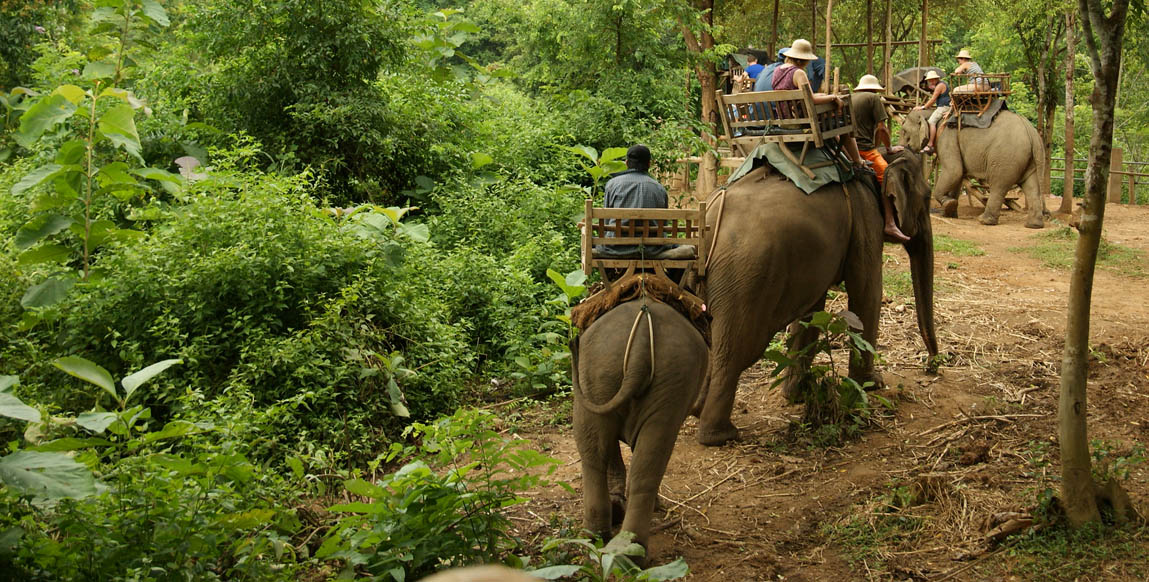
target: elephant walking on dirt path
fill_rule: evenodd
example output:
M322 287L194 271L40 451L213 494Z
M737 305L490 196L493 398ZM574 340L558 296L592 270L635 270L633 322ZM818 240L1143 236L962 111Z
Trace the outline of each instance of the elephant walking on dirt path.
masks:
M778 175L764 175L761 167L731 185L720 200L711 199L707 219L715 238L705 283L707 306L712 316L710 373L702 403L698 440L705 445L720 445L739 436L731 418L739 375L760 359L773 337L787 325L825 307L827 289L844 281L849 298L849 309L863 321L863 338L876 347L882 294L883 215L877 196L857 179L846 184L831 183L808 195ZM909 253L919 328L931 358L938 353L933 310L933 247L928 194L918 155L905 151L885 172L885 193L894 196L897 225L911 240L903 245ZM872 353L859 362L851 361L849 375L863 385L869 380L883 387L881 375L875 370ZM784 389L789 398L798 396L809 361L787 368ZM816 339L817 328L793 335L791 346L800 349Z
M989 196L979 220L983 225L994 225L998 223L1001 206L1008 191L1017 184L1025 193L1027 212L1026 228L1043 228L1046 211L1044 194L1041 190L1041 179L1044 169L1044 146L1034 126L1022 116L1009 110L1001 110L988 128L962 127L944 127L936 137L937 161L940 171L932 193L943 207L944 216L956 217L958 195L963 177L975 178L989 187ZM925 145L929 135L927 119L932 110L920 110L909 113L902 124L900 144L918 151Z
M622 517L622 530L635 534L635 540L646 548L659 489L681 426L706 377L708 351L702 335L687 318L666 304L650 301L647 306L649 317L643 311L643 301L634 300L612 308L579 336L572 352L573 420L575 439L581 458L583 481L584 527L608 540L612 524ZM633 451L628 479L620 448L619 441L628 443ZM625 498L625 512L620 513Z

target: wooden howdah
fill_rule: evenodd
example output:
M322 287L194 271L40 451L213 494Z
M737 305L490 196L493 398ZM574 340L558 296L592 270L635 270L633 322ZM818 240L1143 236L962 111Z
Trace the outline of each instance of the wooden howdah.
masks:
M705 223L707 203L702 201L697 209L607 208L594 207L591 199L585 200L585 219L580 225L582 236L581 246L582 268L587 275L598 269L605 285L609 286L612 281L644 270L665 276L668 269L682 269L685 274L682 282L698 281L705 276L707 255L710 244L710 228ZM663 259L598 257L594 256L594 246L641 245L657 246L668 244L693 247L695 257L687 259ZM605 222L614 219L612 224Z

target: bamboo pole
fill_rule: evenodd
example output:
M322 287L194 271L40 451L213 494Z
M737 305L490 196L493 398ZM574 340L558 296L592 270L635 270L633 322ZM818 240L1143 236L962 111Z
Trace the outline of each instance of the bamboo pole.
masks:
M867 74L873 74L873 58L874 54L873 39L872 14L872 0L867 0L866 12L867 48Z
M892 65L891 61L892 55L892 0L886 0L885 35L884 62L883 60L885 71L884 76L885 86L888 90L892 83Z
M919 38L919 66L923 67L928 65L928 46L927 42L928 36L927 32L928 14L928 0L922 0L922 19L921 34Z
M1065 159L1069 160L1065 165L1065 177L1063 181L1063 192L1059 213L1068 214L1073 211L1074 177L1074 109L1075 105L1074 88L1075 42L1075 11L1071 9L1066 11L1066 28L1065 101Z
M817 8L817 0L810 0L811 18L811 44L816 50L818 29Z
M827 3L825 15L825 66L827 71L831 71L831 49L832 45L831 30L831 17L833 4L833 0L827 0ZM832 86L831 91L832 92L836 90L836 78L835 81L835 86Z
M772 62L775 58L777 47L778 32L779 6L780 0L774 0L773 19L772 32L769 47L770 61Z

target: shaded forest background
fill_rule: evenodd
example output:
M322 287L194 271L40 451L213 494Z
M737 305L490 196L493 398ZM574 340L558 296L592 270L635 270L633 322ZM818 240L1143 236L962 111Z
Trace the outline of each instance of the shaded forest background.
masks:
M722 63L731 51L770 44L771 2L529 0L476 0L471 2L291 0L0 0L0 95L4 109L0 163L0 391L36 410L34 415L6 400L0 431L11 453L73 451L88 478L50 511L10 484L0 491L0 562L32 576L91 577L149 574L293 579L313 555L379 572L402 566L412 576L430 571L435 555L391 560L354 539L359 523L317 530L299 508L361 476L411 457L410 430L462 407L559 390L569 383L564 312L579 293L576 223L584 196L595 193L598 152L639 142L650 145L660 169L672 172L674 159L708 150L697 70ZM928 36L941 39L933 63L951 71L956 50L969 47L986 71L1013 73L1012 107L1039 125L1056 156L1063 141L1065 2L965 0L932 2ZM1117 143L1128 160L1145 160L1148 119L1146 22L1131 20L1117 112ZM180 360L133 395L109 390L61 360L81 356L117 379L169 358ZM805 1L781 1L779 46L824 27ZM834 8L834 42L865 41L865 2L848 2ZM921 27L917 1L893 2L895 40L915 40ZM1089 120L1090 69L1080 50L1074 68L1078 120ZM850 84L865 70L865 49L836 49L834 61ZM895 52L895 70L917 63L916 46ZM884 3L874 2L876 40L884 29ZM1078 122L1076 143L1088 143L1089 123ZM468 416L456 424L480 432L483 423ZM686 40L708 36L715 42L694 48ZM115 532L99 544L91 542L96 532Z

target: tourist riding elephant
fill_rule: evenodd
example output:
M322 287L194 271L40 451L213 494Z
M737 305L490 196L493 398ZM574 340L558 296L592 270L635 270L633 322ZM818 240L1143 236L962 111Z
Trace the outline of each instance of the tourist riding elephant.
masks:
M987 128L962 127L959 131L956 127L941 128L936 138L937 162L941 169L932 194L942 205L945 216L956 216L957 198L963 177L971 177L988 186L989 196L984 210L979 219L982 224L993 225L998 223L1000 210L1006 193L1016 184L1025 192L1028 215L1025 226L1029 228L1043 228L1046 209L1040 182L1045 161L1043 144L1039 135L1031 123L1023 117L1009 110L1001 110L996 116L991 126ZM919 152L928 139L927 119L932 110L911 111L902 124L900 143Z
M598 318L572 345L573 427L582 467L585 528L609 540L612 523L617 523L622 509L619 499L626 499L621 529L635 534L635 541L646 547L660 485L680 428L703 383L707 367L707 346L700 332L682 314L661 302L635 300L619 305ZM632 452L629 481L621 455L619 441L629 443Z
M863 338L877 346L879 312L882 300L883 214L877 197L860 181L826 185L809 195L776 175L764 176L761 167L727 188L722 200L712 199L707 218L715 239L705 284L707 307L712 316L710 374L704 389L698 439L703 445L719 445L738 437L731 416L739 375L760 359L773 337L790 323L824 308L828 288L844 281L849 298L849 308L863 322ZM938 353L933 313L933 240L928 208L929 194L918 156L905 150L885 171L885 191L894 197L898 226L911 240L904 245L909 254L919 330L932 359ZM860 361L850 363L849 375L860 383L873 382L878 388L884 385L870 353ZM784 385L787 396L793 399L799 390L807 362L788 368ZM817 338L815 334L797 333L791 346L800 348Z

